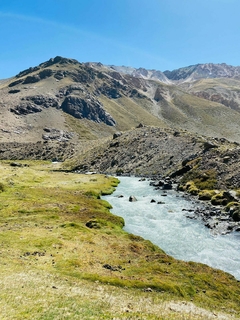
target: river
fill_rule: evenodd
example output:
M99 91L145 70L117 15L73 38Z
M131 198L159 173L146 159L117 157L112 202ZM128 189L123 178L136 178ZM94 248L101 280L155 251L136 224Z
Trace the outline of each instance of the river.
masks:
M112 195L101 197L110 203L113 207L111 212L124 218L126 231L142 237L157 245L168 254L178 259L204 263L212 267L223 270L234 275L236 279L240 280L240 233L235 233L224 235L215 235L208 229L200 221L187 218L185 209L193 209L197 204L186 199L181 194L171 190L165 193L161 190L155 190L149 185L149 181L139 181L139 178L133 177L120 177L120 183L115 191ZM129 195L136 196L137 202L129 202ZM152 198L157 202L151 203ZM157 203L162 201L162 205Z

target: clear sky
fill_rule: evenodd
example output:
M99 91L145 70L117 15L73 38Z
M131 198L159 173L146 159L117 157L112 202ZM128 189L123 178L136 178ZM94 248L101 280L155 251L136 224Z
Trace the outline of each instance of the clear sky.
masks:
M240 0L20 0L0 1L0 79L10 77L27 68L35 66L57 55L76 59L80 62L92 61L107 64L121 65L161 70L161 71L170 70L194 64L211 62L216 63L224 62L231 65L240 65Z

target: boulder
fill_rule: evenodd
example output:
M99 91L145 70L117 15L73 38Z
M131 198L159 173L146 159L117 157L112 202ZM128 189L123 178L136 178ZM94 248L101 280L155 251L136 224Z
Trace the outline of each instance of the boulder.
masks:
M54 78L58 80L61 80L65 77L64 72L60 71L58 71L54 74Z
M173 187L171 182L165 182L162 187L163 190L171 190Z
M233 212L232 217L235 222L239 222L240 220L240 208L238 208Z
M185 165L185 166L178 170L177 170L171 174L171 178L176 178L174 177L180 176L184 174L192 169L192 167L188 165Z
M91 220L87 222L86 225L88 228L93 229L100 229L101 227L100 223L96 220Z
M231 159L231 157L229 156L224 156L223 158L223 162L226 163L228 163Z
M164 181L160 180L156 181L154 181L150 182L150 186L158 187L162 187L164 185Z
M115 132L113 135L113 139L115 139L121 136L123 134L120 132Z
M204 147L204 152L208 151L210 149L219 147L217 145L212 143L212 142L207 141L203 143L205 144L203 145Z
M136 197L131 195L130 197L129 195L129 202L136 202L137 201Z

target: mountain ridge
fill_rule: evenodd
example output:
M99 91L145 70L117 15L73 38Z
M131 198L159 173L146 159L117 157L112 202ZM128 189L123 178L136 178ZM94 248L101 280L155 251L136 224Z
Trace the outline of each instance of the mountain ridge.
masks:
M1 136L0 141L4 142L11 141L28 142L43 140L46 135L44 130L46 127L65 132L65 136L71 136L69 132L75 132L75 140L89 138L96 139L112 135L114 132L128 130L142 122L146 125L153 125L178 129L183 129L200 134L205 134L209 136L223 137L232 140L239 141L240 117L240 95L239 91L240 81L237 76L240 68L221 64L197 65L180 69L179 73L184 76L184 81L176 80L169 80L163 72L141 68L106 66L100 63L81 63L76 60L58 56L33 67L29 68L20 72L14 77L0 82L1 103L0 101L2 119L0 124ZM212 76L221 75L221 78L205 78L205 72L209 72L209 67L216 72ZM190 78L195 80L185 81ZM196 74L199 75L196 81Z

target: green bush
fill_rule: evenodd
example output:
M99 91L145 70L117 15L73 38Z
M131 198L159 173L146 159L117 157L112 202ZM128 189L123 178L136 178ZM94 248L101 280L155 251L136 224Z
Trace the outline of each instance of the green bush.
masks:
M240 203L235 201L232 201L228 203L225 208L226 212L229 212L230 208L235 208L240 207Z
M193 182L197 189L202 190L213 190L216 186L216 181L217 183L216 176L216 172L214 169L208 170L199 170L196 168L185 174L181 180L181 185L186 185L189 181Z
M225 197L224 192L221 192L215 195L211 198L211 203L214 205L228 205L226 204L230 201Z

